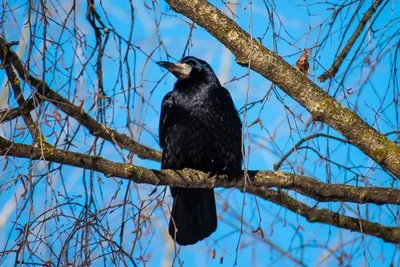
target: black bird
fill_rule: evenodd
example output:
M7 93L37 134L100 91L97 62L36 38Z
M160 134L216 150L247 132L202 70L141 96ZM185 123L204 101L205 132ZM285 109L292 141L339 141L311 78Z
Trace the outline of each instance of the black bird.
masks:
M173 90L166 95L162 102L159 130L160 145L163 149L161 169L179 169L190 168L213 174L226 174L231 179L240 177L242 160L242 125L229 92L220 83L214 72L207 62L194 57L185 57L178 64L162 61L157 63L169 71L178 78ZM211 235L217 229L217 218L214 193L213 189L190 189L171 187L171 192L174 199L169 227L169 232L172 238L180 245L191 245Z

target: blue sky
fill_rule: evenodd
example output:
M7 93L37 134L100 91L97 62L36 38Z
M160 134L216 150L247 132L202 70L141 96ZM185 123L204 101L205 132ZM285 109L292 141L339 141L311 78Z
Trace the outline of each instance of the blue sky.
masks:
M221 256L225 265L233 265L239 247L238 265L278 265L293 266L297 259L308 266L338 264L334 257L325 260L333 249L337 257L346 253L353 258L344 258L344 264L378 266L400 263L398 248L372 237L356 234L325 225L308 223L305 219L269 202L247 195L243 212L244 224L239 246L243 194L235 190L215 189L220 218L218 230L208 239L194 246L182 248L180 255L186 266L198 265L219 266ZM135 21L132 42L135 47L131 49L128 57L131 73L125 68L119 73L120 56L119 49L124 50L128 47L111 33L105 52L103 67L105 93L114 99L106 112L107 125L123 133L131 134L143 144L159 149L157 137L159 114L162 97L172 88L175 81L171 74L161 79L165 73L154 61L168 60L166 52L171 56L170 60L180 60L190 33L189 19L175 13L162 1L156 2L133 1ZM338 88L337 100L354 110L364 119L383 133L398 130L397 107L392 101L398 93L390 73L390 65L395 59L393 49L386 54L379 53L385 38L395 34L400 6L389 3L374 24L375 33L367 33L365 53L357 57L343 83L344 89L338 85L349 60L345 62L334 83L317 84L332 94ZM45 80L56 90L78 105L84 100L84 107L92 116L96 116L96 110L90 110L98 87L94 69L96 57L92 59L80 77L83 64L92 52L95 41L93 31L85 19L86 5L84 1L78 1L75 31L72 18L67 20L68 31L63 31L60 25L71 4L68 0L47 3L49 22L47 30L48 38L63 43L57 46L48 41ZM310 114L278 88L270 92L264 102L256 105L248 111L248 125L260 116L264 129L256 125L249 128L250 140L245 141L251 148L248 169L271 170L276 162L303 137L319 132L340 136L336 131L320 124L305 127ZM333 12L330 5L288 0L275 3L274 23L276 31L281 38L277 40L277 53L293 66L303 50L320 44L327 33L326 25ZM92 177L96 206L99 209L122 203L129 182L112 179L75 168L64 166L61 172L57 171L38 181L33 195L35 216L65 201L64 187L75 203L86 203L83 180ZM10 222L17 220L21 225L34 219L25 209L23 216L17 219L17 208L21 209L28 200L21 197L22 183L10 183L9 177L27 173L28 161L16 160L14 166L9 164L0 179L0 203L6 203L0 210L7 221L0 225L0 244L4 244L10 234L12 242L18 234ZM215 71L223 84L247 73L247 69L236 65L233 55L213 37L196 24L187 53L208 61ZM356 172L365 175L359 185L390 186L391 177L377 169L373 171L359 166L374 166L373 162L356 148L321 138L306 144L337 163L352 167ZM173 252L168 245L166 205L171 203L168 195L164 199L163 209L157 208L143 230L146 234L135 248L134 256L144 255L150 266L160 266L165 259L172 260ZM324 182L355 184L353 174L322 160L313 151L304 149L294 153L289 159L292 165L285 164L281 170L305 174ZM391 206L325 204L316 202L290 191L290 195L309 205L329 209L355 217L361 216L372 221L393 226L400 224L390 214L398 214L400 208ZM248 32L252 10L253 37L262 37L269 26L262 43L268 48L274 50L270 21L263 1L255 1L251 8L243 1L237 7L235 21ZM225 84L239 110L245 105L245 96L248 89L249 103L262 99L271 87L271 83L252 71L249 77ZM314 48L310 66L310 79L314 80L333 62L344 28L337 22L320 50ZM103 1L103 8L97 5L97 10L111 28L127 39L130 27L130 9L128 1L113 2ZM2 30L9 41L18 40L25 30L28 10L23 1L9 1L8 13ZM27 48L21 53L24 60L30 59L31 71L41 77L43 70L41 50L43 46L43 30L38 23L36 28L31 27L31 36L37 36L31 55ZM149 196L153 186L131 184L129 189L133 202L127 205L128 214L135 214L135 205L146 203L164 190L159 187L155 195ZM86 153L93 141L84 129L80 129L71 150ZM104 217L104 224L116 234L121 224L122 207ZM115 161L125 162L118 149L106 142L99 155ZM64 219L54 225L48 224L46 229L35 229L38 233L64 230L63 239L74 221ZM123 245L127 249L132 246L136 222L127 219ZM3 126L1 135L8 137L16 133L9 130L23 125L22 119ZM44 122L41 130L47 135L55 131L67 135L54 120L49 128ZM134 157L133 164L158 169L160 164ZM137 124L131 124L130 132L126 127L127 119L126 98L132 103L129 112ZM378 61L377 70L364 82L373 65L362 64L366 59ZM34 174L46 173L46 163L40 162L33 169ZM355 6L338 18L346 24L355 10ZM265 233L264 240L252 232L260 223ZM29 134L16 137L17 142L31 143ZM72 211L64 208L63 212L78 215L82 210L78 204ZM56 249L63 245L52 235L49 240ZM360 20L370 3L366 3L355 20ZM45 105L45 114L53 114L55 107ZM68 126L77 130L78 124L70 117ZM38 246L45 258L52 254L45 248ZM213 3L230 15L226 7L219 1ZM357 24L353 24L345 37L346 42ZM399 40L388 40L387 48L392 47ZM0 70L0 82L5 83L5 72ZM25 97L30 96L30 87L24 86ZM128 74L133 84L128 95ZM14 262L13 257L7 257L4 265ZM392 19L391 27L381 28ZM10 105L14 107L17 103L10 97ZM150 215L154 200L146 211ZM99 248L93 245L94 253L99 253ZM216 260L210 257L215 248ZM52 135L48 140L54 142L56 136ZM76 92L77 97L70 96L70 92ZM77 43L73 36L81 36ZM295 113L297 117L292 116L288 109ZM69 75L76 79L70 82ZM159 29L155 25L161 21ZM9 105L3 102L2 107Z

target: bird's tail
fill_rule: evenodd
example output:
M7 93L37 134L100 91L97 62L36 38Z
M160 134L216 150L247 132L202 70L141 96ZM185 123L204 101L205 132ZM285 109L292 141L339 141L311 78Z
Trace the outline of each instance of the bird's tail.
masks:
M171 217L169 225L169 233L174 240L180 245L189 245L194 244L203 239L210 236L217 229L217 217L214 193L213 189L195 189L171 188L171 190L174 200Z

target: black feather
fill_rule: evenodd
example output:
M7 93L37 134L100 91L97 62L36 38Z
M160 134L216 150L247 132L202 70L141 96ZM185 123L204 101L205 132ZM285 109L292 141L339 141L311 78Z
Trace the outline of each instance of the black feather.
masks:
M241 122L229 92L222 86L212 69L205 61L192 57L186 57L180 61L180 66L190 66L191 71L189 76L177 81L173 90L164 97L162 104L159 129L160 144L163 149L162 160L162 169L177 169L190 168L215 174L226 174L231 178L238 178L241 174L241 166L242 158L241 153L242 143ZM217 217L213 189L195 189L171 188L174 201L169 229L170 235L181 245L193 244L211 235L217 229ZM177 68L173 68L177 77L185 77L176 72ZM171 65L163 62L162 66Z

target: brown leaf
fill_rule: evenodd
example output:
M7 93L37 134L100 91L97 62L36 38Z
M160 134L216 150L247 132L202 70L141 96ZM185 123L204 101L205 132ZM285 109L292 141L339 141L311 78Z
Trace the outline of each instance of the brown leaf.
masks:
M254 121L248 126L249 128L257 123L259 123L260 127L261 130L263 128L263 124L261 119L259 118L258 118Z
M297 70L303 73L308 77L309 71L309 65L308 60L311 53L311 50L305 49L302 55L301 55L296 63L296 70Z
M52 13L49 9L46 8L46 12L47 14L50 18L54 18L53 14Z
M45 114L43 119L45 124L46 124L47 127L51 128L51 124L48 122L48 118L54 118L53 115L47 114Z

